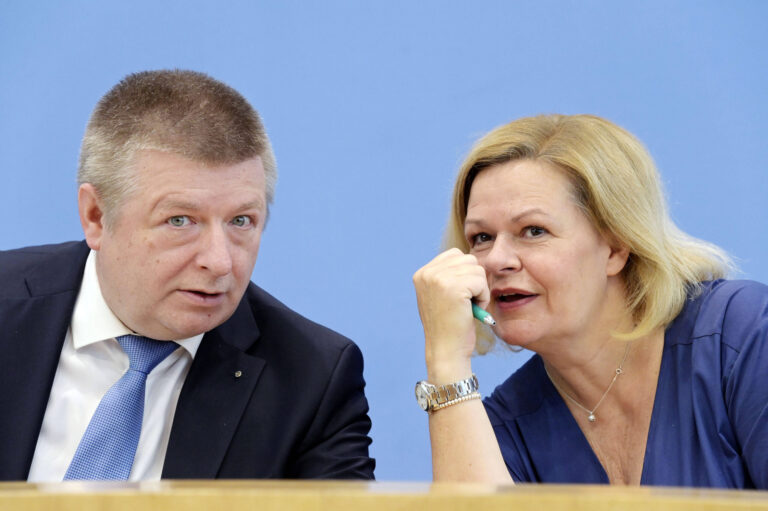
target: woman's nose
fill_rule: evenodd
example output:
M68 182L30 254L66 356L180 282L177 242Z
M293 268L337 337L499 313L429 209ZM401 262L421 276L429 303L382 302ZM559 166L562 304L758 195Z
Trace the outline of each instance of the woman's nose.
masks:
M487 273L494 273L516 271L521 268L521 263L519 251L514 241L505 236L497 236L494 240L491 248L479 262L485 267Z

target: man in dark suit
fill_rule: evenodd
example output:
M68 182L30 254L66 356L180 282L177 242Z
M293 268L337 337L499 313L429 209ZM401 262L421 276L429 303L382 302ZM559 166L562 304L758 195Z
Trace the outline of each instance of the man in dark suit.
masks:
M86 241L0 252L0 411L0 480L46 481L84 478L150 480L161 478L373 478L374 461L368 455L370 422L362 375L362 354L351 341L296 314L250 281L277 174L270 144L257 113L238 92L203 74L185 71L157 71L129 75L100 100L87 127L80 158L78 204ZM141 379L140 432L122 434L129 412L122 410L123 388ZM168 351L149 368L136 371L134 349L128 341ZM131 458L123 476L99 470L121 457Z

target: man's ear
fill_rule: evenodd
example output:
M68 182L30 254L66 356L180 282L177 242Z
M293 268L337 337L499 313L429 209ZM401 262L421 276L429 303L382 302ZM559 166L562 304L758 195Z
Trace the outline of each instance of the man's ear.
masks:
M606 273L608 277L619 275L626 265L630 254L629 248L611 237L608 240L610 252L606 267Z
M92 249L97 251L101 248L101 244L105 228L103 203L98 193L92 184L88 183L83 183L78 190L78 206L80 219L87 244Z

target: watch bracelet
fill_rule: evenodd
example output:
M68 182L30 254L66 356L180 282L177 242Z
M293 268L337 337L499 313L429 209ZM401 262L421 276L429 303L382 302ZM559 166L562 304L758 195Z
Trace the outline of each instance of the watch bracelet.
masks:
M470 394L447 401L443 403L439 404L433 406L430 411L434 412L443 408L466 401L480 398L481 396L479 392L475 391Z
M462 396L458 392L465 391L476 392L480 389L476 375L473 373L469 378L448 384L436 386L435 393L438 399L443 398L448 402L463 397L471 394L466 393Z

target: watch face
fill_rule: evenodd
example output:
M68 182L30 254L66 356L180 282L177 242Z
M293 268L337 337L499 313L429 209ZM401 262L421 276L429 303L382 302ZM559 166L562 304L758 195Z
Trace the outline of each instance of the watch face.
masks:
M422 409L426 411L429 409L429 391L428 384L424 381L416 383L415 393L417 402Z

